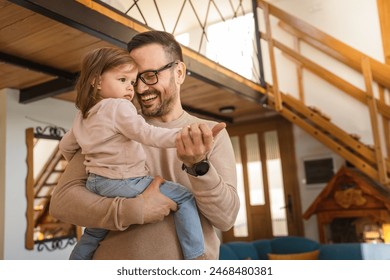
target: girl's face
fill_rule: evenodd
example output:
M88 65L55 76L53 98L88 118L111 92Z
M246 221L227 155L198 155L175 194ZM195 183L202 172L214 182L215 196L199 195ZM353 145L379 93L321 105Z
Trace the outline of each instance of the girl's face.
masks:
M130 64L124 64L112 69L108 70L101 75L98 86L99 92L102 98L122 98L127 99L130 101L134 98L134 90L133 86L136 80L137 74L137 69L134 65Z

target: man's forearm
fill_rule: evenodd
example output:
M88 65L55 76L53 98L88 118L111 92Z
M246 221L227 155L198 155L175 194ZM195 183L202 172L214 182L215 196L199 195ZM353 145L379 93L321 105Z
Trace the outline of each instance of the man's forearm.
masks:
M234 153L230 143L230 139L226 131L223 131L220 138L215 142L214 148L210 153L209 158L210 164L210 168L207 174L203 176L193 177L189 177L198 206L203 215L217 228L223 231L230 229L234 224L240 207L240 203L236 188L237 184L237 179Z
M143 218L143 205L144 201L142 196L128 199L122 198L108 198L100 196L91 192L86 189L85 184L87 176L85 172L85 168L83 164L84 156L78 151L69 163L66 169L54 191L51 199L50 210L51 215L65 222L87 227L94 227L103 228L111 230L123 230L132 224L140 224L144 223Z

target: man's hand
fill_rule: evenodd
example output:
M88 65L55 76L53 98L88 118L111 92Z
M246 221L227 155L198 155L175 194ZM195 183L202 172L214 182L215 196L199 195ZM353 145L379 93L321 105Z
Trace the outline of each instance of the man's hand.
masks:
M172 200L164 195L160 191L160 186L164 181L164 179L158 176L156 176L149 186L145 190L142 194L144 201L144 207L143 211L144 219L144 223L154 223L162 221L164 217L169 215L171 211L177 211L177 204Z
M196 163L206 158L206 155L211 149L214 139L218 134L221 131L226 127L226 123L219 123L215 125L211 130L208 125L204 123L195 123L183 128L181 132L177 133L176 141L177 155L180 160L187 166L191 166Z

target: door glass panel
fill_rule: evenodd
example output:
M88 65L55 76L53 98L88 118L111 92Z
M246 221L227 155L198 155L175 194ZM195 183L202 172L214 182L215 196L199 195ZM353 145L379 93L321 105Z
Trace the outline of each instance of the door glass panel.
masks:
M276 131L272 131L264 133L264 137L266 149L266 157L267 175L268 179L271 209L272 228L274 236L287 236L288 232L286 214L286 206L284 189L283 174L281 162L279 146L278 141L278 136Z
M235 155L236 162L237 178L237 190L240 201L240 207L237 218L234 225L233 229L233 233L235 237L247 237L248 235L247 213L246 208L246 204L244 184L243 169L242 161L241 156L239 136L235 136L230 138L231 140Z
M261 160L257 133L252 133L254 134L249 134L245 136L247 158L248 178L249 182L250 200L250 205L254 206L259 205L264 205L265 203L263 182L262 169L262 165Z

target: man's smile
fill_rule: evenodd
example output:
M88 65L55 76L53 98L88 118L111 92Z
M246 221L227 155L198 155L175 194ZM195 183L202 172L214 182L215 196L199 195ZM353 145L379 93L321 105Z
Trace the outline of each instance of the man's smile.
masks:
M149 94L145 94L139 95L139 99L143 102L142 103L146 104L150 103L155 100L158 96L157 94L147 93Z

